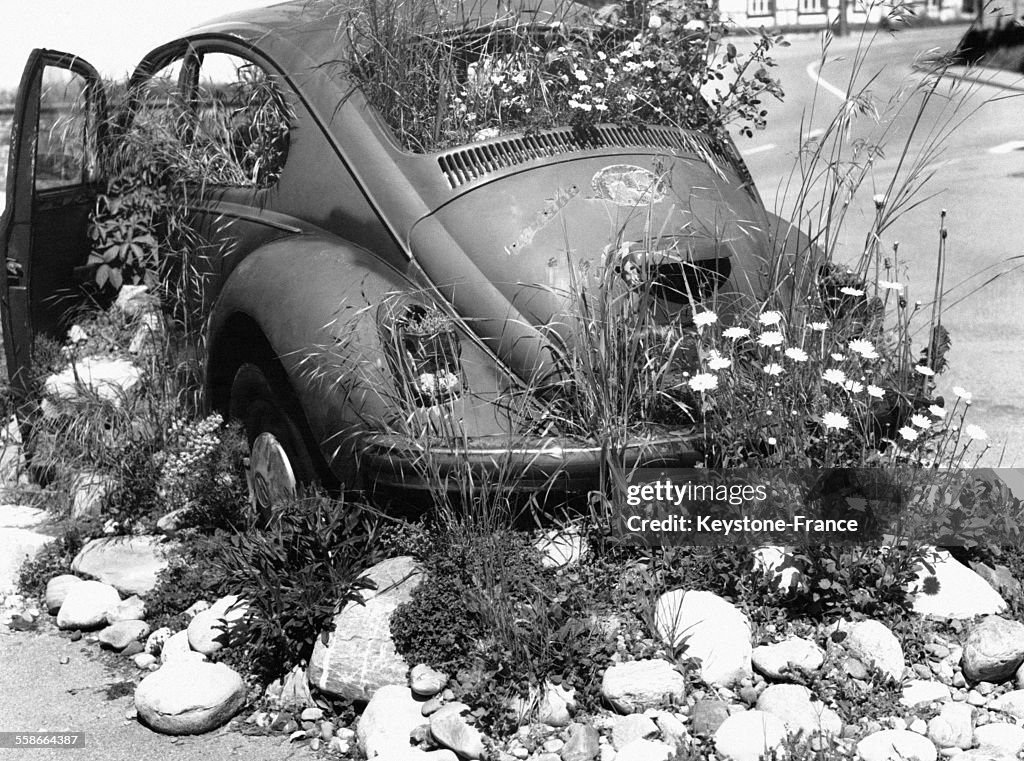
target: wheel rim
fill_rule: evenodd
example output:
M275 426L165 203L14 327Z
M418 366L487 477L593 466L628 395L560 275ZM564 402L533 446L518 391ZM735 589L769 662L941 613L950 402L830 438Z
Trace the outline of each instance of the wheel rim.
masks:
M296 496L296 481L291 463L285 449L274 435L268 432L259 433L253 443L250 458L250 476L249 481L250 499L259 514L268 518L273 508Z

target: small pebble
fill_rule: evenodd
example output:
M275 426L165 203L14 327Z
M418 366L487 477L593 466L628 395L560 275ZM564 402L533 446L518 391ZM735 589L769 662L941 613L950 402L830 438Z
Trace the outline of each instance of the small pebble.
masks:
M137 720L137 712L134 706L125 711L124 718L129 721Z
M320 726L320 737L324 742L328 742L334 735L334 724L330 721L324 721Z
M911 722L908 728L911 731L924 736L927 732L927 724L922 718L917 718Z
M312 751L318 751L320 747L321 741L320 737L315 737L310 741L309 746Z
M990 682L983 681L978 683L975 688L980 695L986 696L990 695L995 689L996 685Z
M544 751L548 753L558 753L564 746L564 741L558 738L553 738L544 742L543 747Z
M66 656L62 656L59 660L60 665L65 665L69 664L70 660L69 656L64 655Z
M966 700L967 700L968 704L975 706L981 706L987 703L987 699L981 693L976 690L972 690L968 692Z

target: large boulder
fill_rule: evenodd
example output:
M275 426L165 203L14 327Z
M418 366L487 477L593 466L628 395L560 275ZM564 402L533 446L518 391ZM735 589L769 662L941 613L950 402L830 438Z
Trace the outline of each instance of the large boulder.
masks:
M615 664L607 669L602 680L602 696L617 710L623 713L632 713L662 704L667 697L678 703L686 697L686 681L682 674L666 661L661 659L632 661Z
M763 756L772 757L773 752L780 750L787 737L787 732L784 722L774 715L756 710L751 710L732 714L723 722L714 735L715 748L719 755L727 761L759 761Z
M178 735L203 733L219 727L231 719L246 702L246 686L239 674L223 663L214 664L194 659L172 660L143 679L135 691L135 705L139 718L148 726L162 733Z
M359 746L369 760L380 755L389 758L396 754L408 751L411 745L410 734L419 727L428 724L429 720L421 714L423 702L414 698L408 688L400 685L386 685L378 688L357 721L356 734Z
M54 540L39 528L46 520L46 512L41 509L18 505L0 505L0 545L3 549L0 553L0 596L16 588L20 568L27 558L34 557L41 548Z
M113 586L124 594L146 596L155 586L158 574L167 566L162 538L154 536L120 536L95 539L88 542L72 561L72 570L78 573L87 574Z
M655 627L663 642L672 647L684 647L685 656L699 659L701 664L701 678L708 684L726 686L752 676L750 630L749 620L733 604L708 591L685 591L677 589L663 594L658 601L655 613Z
M362 604L351 602L334 618L335 628L325 645L320 638L316 642L308 669L309 680L323 691L348 699L366 701L382 686L390 684L405 684L409 664L397 653L390 631L390 619L396 607L410 600L423 575L411 557L400 557L383 561L362 574L376 584L376 590L361 590Z
M1010 678L1024 661L1024 623L1009 620L993 615L985 618L971 629L964 644L962 658L963 673L966 679L972 682L984 681L998 683Z
M963 619L1004 612L1007 606L1005 601L983 577L955 559L946 550L932 550L925 558L926 564L919 564L916 570L918 578L910 584L910 590L913 595L913 610L920 614L946 618Z
M70 586L63 602L57 614L57 626L62 629L89 629L98 627L106 623L107 610L120 602L120 597L114 587L99 581L89 580Z

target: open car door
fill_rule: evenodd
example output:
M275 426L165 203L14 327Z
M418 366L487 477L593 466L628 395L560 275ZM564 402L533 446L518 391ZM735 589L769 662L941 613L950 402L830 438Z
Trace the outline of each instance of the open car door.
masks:
M99 187L98 152L106 122L106 105L103 87L95 68L78 57L55 51L37 49L31 53L20 84L12 123L5 210L0 223L0 252L4 266L0 268L0 307L8 375L15 391L27 391L31 376L32 344L38 334L60 334L67 326L63 323L79 285L74 269L86 264L89 251L88 221Z

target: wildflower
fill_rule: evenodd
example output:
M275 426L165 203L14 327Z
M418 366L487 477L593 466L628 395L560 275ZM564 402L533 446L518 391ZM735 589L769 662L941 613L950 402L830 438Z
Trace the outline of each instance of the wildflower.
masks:
M859 393L864 390L864 386L859 382L851 380L847 380L843 385L844 389L849 392L854 393Z
M827 429L846 430L849 426L849 421L847 417L839 413L833 412L826 412L822 418L822 422Z
M73 344L76 344L82 342L87 341L89 337L85 330L79 325L75 324L68 330L68 341Z
M734 340L745 337L750 336L750 329L743 327L730 327L723 332L724 337Z
M988 438L987 432L979 426L974 424L971 424L966 426L964 430L968 437L973 440L984 440Z
M758 339L759 346L772 347L780 345L783 341L784 337L782 333L778 331L769 331L760 335Z
M959 386L954 386L951 391L958 397L963 399L967 404L971 403L973 396L972 392L970 392Z
M830 356L833 360L839 362L844 360L846 356L840 353L832 353Z
M822 332L828 329L829 326L827 322L810 322L810 328L815 331Z
M761 324L766 326L773 325L777 325L781 320L782 316L780 312L776 311L766 311L760 315L758 319Z
M731 360L722 356L718 351L712 350L709 355L708 367L712 370L721 370L726 369L732 365Z
M804 362L808 360L808 354L803 350L799 348L788 348L784 353L787 358L797 362Z
M776 437L768 437L767 442L770 446L774 446L778 443Z
M929 377L935 375L935 371L926 365L918 365L914 367L915 371L924 376Z
M945 409L937 405L931 405L928 409L931 414L936 417L940 418L944 418L946 413Z
M697 327L701 327L715 323L718 318L715 312L709 310L705 310L693 315L693 322Z
M769 363L763 367L764 372L770 376L777 376L783 372L782 366L777 363Z
M865 359L877 359L879 356L874 346L870 341L862 339L853 339L848 344L848 348L852 351L858 354Z
M718 378L714 374L708 373L697 373L689 381L689 385L692 390L698 392L703 392L716 389L718 386Z
M846 295L854 297L860 297L864 295L864 291L856 288L846 286L841 288L840 287L840 292Z
M648 28L653 30L661 27L663 22L662 18L656 14L650 14L648 22Z
M581 82L585 82L588 80L588 76L584 70L580 69L575 69L573 73L576 79Z
M902 292L904 288L903 284L898 282L883 280L879 280L877 283L878 287L883 289L894 290L898 292Z
M876 209L881 209L884 205L887 197L883 194L875 194L873 197L873 201Z
M915 441L918 437L918 432L909 426L905 426L900 428L898 432L903 439L910 442Z
M827 382L839 385L846 383L846 376L844 372L835 368L828 368L823 374L823 379Z
M867 391L869 395L874 398L883 398L885 394L884 389L870 383L867 387Z
M916 414L911 417L911 424L919 428L929 428L932 421L927 416L920 414Z

